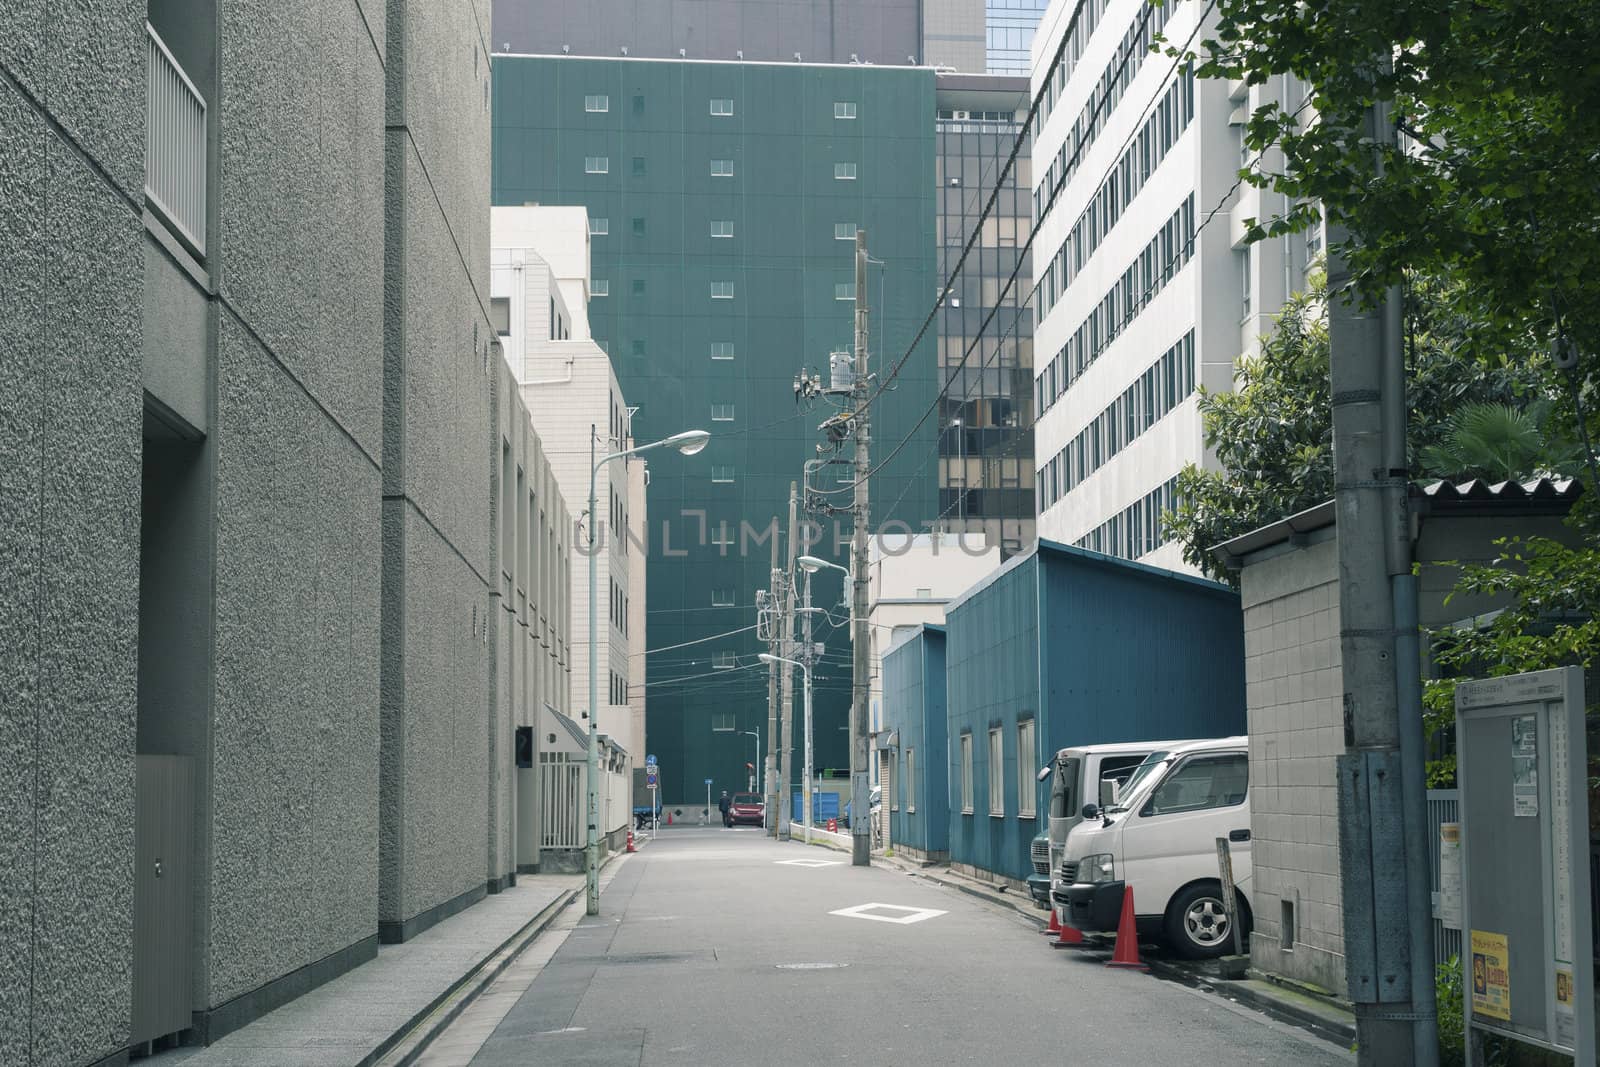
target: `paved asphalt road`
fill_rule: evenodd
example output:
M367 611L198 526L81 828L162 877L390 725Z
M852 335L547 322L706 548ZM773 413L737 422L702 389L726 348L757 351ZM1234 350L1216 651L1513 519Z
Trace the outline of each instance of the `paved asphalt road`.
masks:
M1033 925L964 894L886 868L854 869L838 851L770 841L758 830L670 829L615 869L599 914L548 932L523 968L521 987L485 993L485 1007L454 1024L481 1032L440 1039L477 1067L534 1064L973 1064L1289 1064L1306 1067L1353 1062L1347 1051L1201 992L1050 949ZM937 911L918 922L890 922L838 915L835 911L873 904ZM904 919L918 912L883 910L873 914Z

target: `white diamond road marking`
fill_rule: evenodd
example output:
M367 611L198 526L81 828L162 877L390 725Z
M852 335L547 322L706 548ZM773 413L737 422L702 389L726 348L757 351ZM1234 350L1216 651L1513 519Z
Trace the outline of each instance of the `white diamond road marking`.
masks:
M786 865L810 868L821 868L842 865L843 861L804 859L773 861L778 865Z
M849 908L837 910L828 913L833 915L906 925L947 914L944 910L911 907L879 903L869 903ZM872 914L876 911L890 911L904 913L899 915Z

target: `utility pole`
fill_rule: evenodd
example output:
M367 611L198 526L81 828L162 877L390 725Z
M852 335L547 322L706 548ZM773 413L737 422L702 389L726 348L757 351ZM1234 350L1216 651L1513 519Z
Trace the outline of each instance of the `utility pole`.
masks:
M791 791L793 682L791 670L780 671L780 709L779 740L772 746L779 751L781 787L778 817L779 839L789 839L792 819ZM796 554L797 518L797 484L791 480L788 515L787 550L787 569L783 572L778 610L779 656L792 656L794 575Z
M777 749L780 743L779 724L779 663L769 661L768 698L768 726L769 750L763 765L763 792L766 812L765 829L769 837L777 837L779 816L778 806L779 788ZM777 519L775 515L773 522L770 575L766 605L757 609L767 612L768 654L776 657L782 655L779 643L781 632L778 615L784 603L780 590L779 541L777 534Z
M1364 305L1353 287L1348 263L1336 251L1344 234L1334 230L1328 240L1329 323L1345 753L1338 760L1341 874L1347 978L1357 1023L1358 1063L1365 1065L1438 1067L1436 1001L1432 962L1429 863L1424 816L1423 747L1416 584L1412 572L1404 367L1400 295L1393 286L1377 306ZM1379 102L1368 113L1369 128L1352 134L1369 137L1380 153L1395 140L1388 104Z
M855 372L851 397L856 409L854 433L854 523L852 553L853 593L852 603L853 695L850 723L850 738L852 866L870 865L871 828L868 739L870 686L870 650L867 612L868 590L869 470L870 418L869 409L867 243L866 230L856 230L855 287Z

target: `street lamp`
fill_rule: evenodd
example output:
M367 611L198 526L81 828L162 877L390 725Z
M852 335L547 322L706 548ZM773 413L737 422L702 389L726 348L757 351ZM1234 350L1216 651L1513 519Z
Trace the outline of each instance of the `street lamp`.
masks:
M759 726L753 731L748 730L740 731L743 735L755 737L756 747L756 758L755 767L762 767L761 752L760 733Z
M597 915L599 911L598 873L599 869L598 798L599 757L597 719L597 577L596 554L597 502L596 484L599 469L612 460L670 445L686 456L697 454L706 447L711 434L703 430L688 430L654 442L595 458L595 426L591 424L591 473L588 504L588 675L587 834L585 855L586 877L586 914Z
M803 700L805 736L803 770L803 814L805 827L804 840L807 845L811 843L812 815L811 811L812 763L812 674L808 663L760 652L759 658L762 662L770 664L783 664L801 669L803 673ZM786 782L783 788L789 788Z

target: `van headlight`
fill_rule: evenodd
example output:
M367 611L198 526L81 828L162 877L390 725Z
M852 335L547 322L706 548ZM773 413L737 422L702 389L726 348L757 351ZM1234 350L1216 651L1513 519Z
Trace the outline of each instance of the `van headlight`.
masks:
M1115 880L1114 855L1110 853L1101 853L1087 856L1080 862L1078 870L1078 881L1090 884Z

